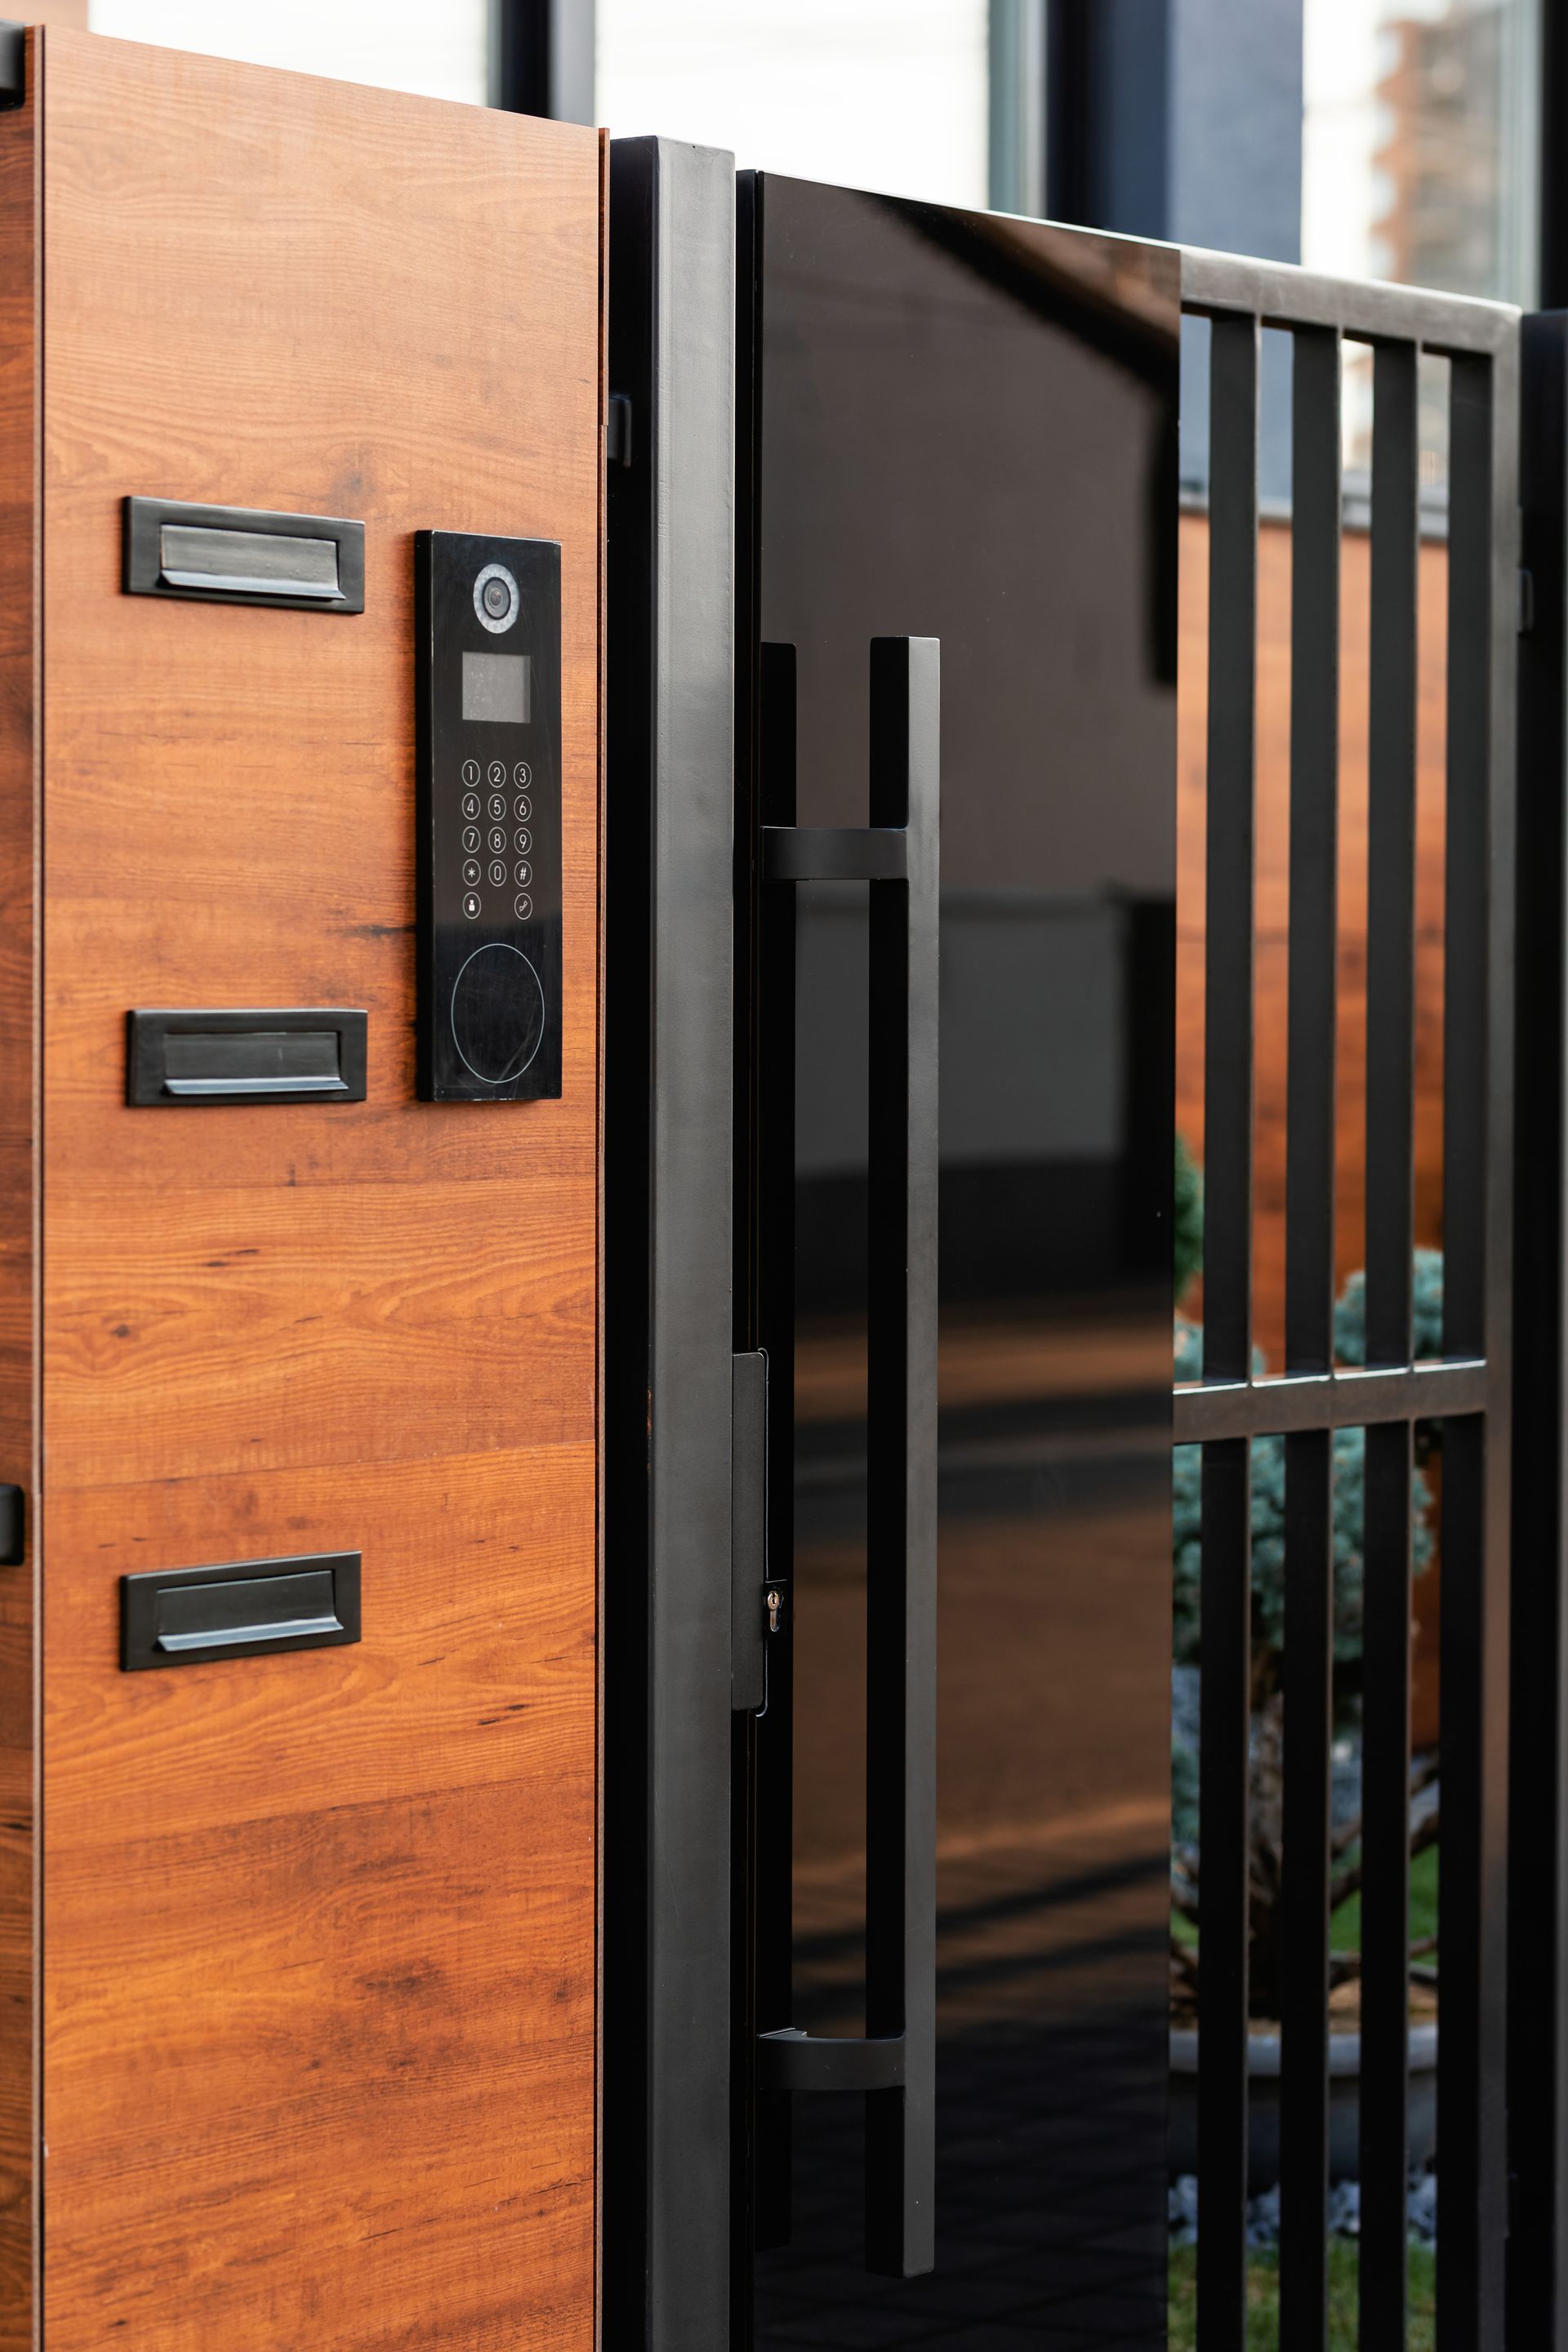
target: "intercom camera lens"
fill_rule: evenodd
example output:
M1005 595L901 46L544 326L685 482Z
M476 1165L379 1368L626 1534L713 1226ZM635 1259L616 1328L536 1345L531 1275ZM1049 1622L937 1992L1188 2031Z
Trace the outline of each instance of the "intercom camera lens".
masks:
M518 618L521 600L516 579L504 564L493 563L483 567L473 580L472 595L475 613L486 631L497 635L509 631Z

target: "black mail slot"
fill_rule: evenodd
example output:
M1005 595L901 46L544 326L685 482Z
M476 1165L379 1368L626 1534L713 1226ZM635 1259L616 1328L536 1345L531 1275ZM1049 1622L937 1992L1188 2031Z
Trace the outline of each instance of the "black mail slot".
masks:
M134 1011L128 1015L127 1101L138 1107L326 1100L363 1101L366 1094L366 1013L353 1009L290 1008L271 1010Z
M123 502L123 587L127 593L331 613L363 614L364 598L364 523L358 520L129 497Z
M121 1578L121 1667L130 1671L359 1642L361 1555L342 1553L132 1575Z

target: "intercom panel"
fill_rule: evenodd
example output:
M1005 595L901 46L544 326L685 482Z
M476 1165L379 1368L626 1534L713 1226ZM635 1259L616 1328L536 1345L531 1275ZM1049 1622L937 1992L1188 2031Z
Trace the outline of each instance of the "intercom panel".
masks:
M560 547L555 542L431 530L416 537L420 876L419 1093L426 1100L518 1101L560 1097L562 1087Z

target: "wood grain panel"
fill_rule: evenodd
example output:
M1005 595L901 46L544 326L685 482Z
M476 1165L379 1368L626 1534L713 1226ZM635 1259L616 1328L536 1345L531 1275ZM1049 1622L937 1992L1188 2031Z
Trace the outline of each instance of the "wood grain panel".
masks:
M24 108L0 118L0 1480L26 1487L30 1521L35 1475L35 1365L36 1005L34 983L36 778L34 626L36 343L36 112L30 97ZM0 1569L0 2352L30 2352L35 2335L36 2099L35 1573L30 1547L24 1565Z
M586 2347L593 2340L598 964L599 152L594 132L73 36L46 35L46 2055L50 2352L96 2352L120 2328L160 2352ZM563 564L563 1097L558 1104L423 1107L414 1103L412 536L419 529L489 530L560 540ZM122 1031L132 1004L347 1003L369 1011L370 1097L363 1106L146 1113L123 1107ZM360 516L367 522L366 611L361 618L131 599L119 594L119 499L131 493ZM119 1576L134 1569L345 1548L363 1553L364 1638L357 1647L125 1677L115 1670Z

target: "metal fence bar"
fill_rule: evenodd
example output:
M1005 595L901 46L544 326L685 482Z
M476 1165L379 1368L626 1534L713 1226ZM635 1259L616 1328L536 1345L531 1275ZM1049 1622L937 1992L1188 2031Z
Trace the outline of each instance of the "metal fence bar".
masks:
M1323 2352L1327 2325L1327 2226L1329 2074L1329 1894L1331 1864L1333 1619L1332 1434L1319 1429L1286 1440L1283 1845L1281 1883L1280 2282L1279 2352Z
M1205 1374L1245 1379L1249 1371L1251 1339L1254 883L1258 334L1256 320L1222 320L1212 330L1210 445L1214 458L1210 509L1206 844L1205 1163Z
M1205 1372L1246 1381L1251 1356L1254 887L1258 333L1257 320L1226 320L1212 329L1210 394L1211 486L1206 840L1205 1145ZM1202 1882L1199 2107L1200 2217L1197 2286L1205 2352L1245 2352L1247 2281L1248 1839L1248 1758L1250 1703L1250 1454L1243 1439L1205 1448L1202 1487L1200 1841L1210 1864Z
M1488 1769L1496 1739L1489 1717L1486 1499L1487 1423L1473 1419L1445 1428L1443 1442L1441 1652L1442 1832L1438 1935L1442 1990L1438 2099L1441 2140L1436 2298L1439 2352L1487 2352L1503 2341L1504 2258L1507 2232L1507 2133L1504 2029L1507 1890L1502 1767Z
M1442 1745L1443 1863L1440 1885L1443 2009L1438 2092L1443 2137L1438 2257L1439 2339L1445 2352L1477 2352L1501 2338L1507 2164L1503 2021L1506 1895L1504 1771L1489 1719L1489 1667L1497 1635L1488 1612L1488 1582L1505 1571L1489 1563L1486 1532L1488 1424L1471 1421L1446 1429L1443 1446ZM1445 1344L1479 1353L1487 1344L1488 984L1491 824L1493 394L1491 363L1471 357L1452 362L1450 396L1444 1161Z
M1447 585L1444 1081L1444 1346L1452 1354L1482 1355L1486 1347L1487 1003L1490 824L1492 407L1490 363L1471 358L1451 362L1449 412L1449 523Z
M1287 1169L1286 1358L1288 1371L1329 1374L1333 1354L1341 457L1341 353L1334 331L1303 328L1293 336L1291 688ZM1283 1847L1282 1851L1280 2352L1321 2352L1326 2338L1329 2053L1329 1912L1332 1717L1332 1435L1321 1428L1289 1436L1286 1442Z
M1362 1991L1360 2143L1361 2236L1359 2273L1360 2343L1366 2352L1404 2352L1407 2315L1408 1980L1412 1429L1396 1424L1367 1431L1365 1465L1363 1797Z
M1521 559L1531 582L1531 626L1519 639L1519 887L1516 915L1519 1083L1515 1211L1518 1261L1531 1268L1533 1309L1521 1318L1512 1364L1515 1591L1530 1611L1528 1637L1511 1647L1510 1722L1514 1761L1510 1793L1509 2013L1532 2020L1529 2035L1510 2035L1508 2060L1514 2192L1508 2256L1510 2317L1519 2341L1556 2352L1568 2346L1568 2272L1558 2257L1568 2242L1568 1976L1558 1957L1568 1950L1567 1730L1563 1697L1568 1690L1561 1433L1568 1349L1563 1276L1568 1204L1564 1185L1564 816L1562 779L1568 745L1568 641L1563 589L1568 534L1568 312L1528 317L1521 332Z
M1371 572L1366 1089L1366 1360L1370 1367L1410 1362L1414 1148L1414 934L1417 572L1417 349L1409 343L1380 346L1374 356ZM1365 1554L1360 2319L1362 2345L1384 2352L1404 2352L1407 2305L1406 2209L1408 2023L1411 1429L1394 1424L1366 1433Z
M1183 1444L1242 1435L1282 1434L1316 1427L1355 1427L1394 1421L1442 1417L1486 1410L1493 1393L1496 1371L1484 1359L1471 1359L1271 1379L1179 1384L1174 1391L1174 1444Z
M1333 333L1306 329L1293 337L1291 677L1287 1187L1286 1360L1288 1371L1327 1373L1331 1368L1334 1285L1335 1099L1341 467L1340 349Z
M1414 911L1416 730L1417 462L1417 352L1413 345L1381 347L1375 354L1371 549L1371 670L1369 709L1365 1234L1366 1362L1370 1367L1410 1362L1414 1142Z
M1199 2173L1198 2311L1205 2352L1247 2352L1247 2250L1248 1929L1248 1762L1250 1718L1250 1445L1245 1439L1205 1446L1202 1475L1200 1643L1202 1690L1199 1743L1201 1883L1198 2128Z
M1384 283L1340 279L1282 263L1187 247L1183 252L1183 304L1187 312L1218 318L1230 314L1255 317L1272 328L1322 327L1362 340L1418 341L1436 352L1492 352L1506 349L1518 331L1519 312L1510 306Z

